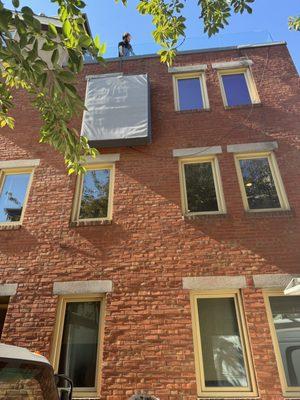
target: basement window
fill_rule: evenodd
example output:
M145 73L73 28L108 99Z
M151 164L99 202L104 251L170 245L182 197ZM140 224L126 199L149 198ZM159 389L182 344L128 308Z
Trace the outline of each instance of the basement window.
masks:
M180 160L180 168L181 188L183 208L183 213L186 215L209 214L222 213L226 212L220 174L217 159L215 156L194 159L186 159Z
M242 304L239 291L234 291L225 293L213 292L196 293L192 294L192 310L193 314L197 376L198 395L202 397L247 397L250 395L256 396L255 382L252 364L245 320L243 315Z
M274 154L270 152L266 153L248 154L236 155L236 165L245 211L260 211L285 210L289 209L289 206Z
M99 395L100 363L100 342L101 344L100 332L102 324L100 321L103 314L102 306L103 298L99 297L86 297L82 298L73 296L69 298L64 297L60 299L56 332L52 357L55 371L61 374L67 375L73 381L76 397L92 397Z
M173 76L174 88L175 108L177 111L209 109L209 104L204 73L199 74L191 73L187 74L181 74Z
M32 169L8 169L0 171L0 224L20 224L22 221L28 197L32 174Z
M225 107L233 107L238 106L255 104L260 102L258 94L252 74L248 68L242 68L244 69L230 70L221 70L218 72L223 100Z
M300 296L284 296L282 292L277 292L266 292L266 299L267 312L270 325L277 363L284 396L291 397L300 397Z
M75 198L75 203L73 213L73 221L91 221L108 220L112 219L112 205L113 185L114 165L101 165L97 166L87 166L86 169L87 169L86 173L78 177Z

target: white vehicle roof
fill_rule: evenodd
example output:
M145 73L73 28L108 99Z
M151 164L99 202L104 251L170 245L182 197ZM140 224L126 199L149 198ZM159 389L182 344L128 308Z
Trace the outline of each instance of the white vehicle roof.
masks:
M50 362L43 356L34 353L25 348L20 347L11 345L4 344L0 343L0 358L23 360L31 362L38 362L48 364L50 365Z

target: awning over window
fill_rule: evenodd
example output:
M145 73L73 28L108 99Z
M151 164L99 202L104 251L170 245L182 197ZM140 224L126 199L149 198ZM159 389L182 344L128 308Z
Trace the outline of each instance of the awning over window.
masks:
M96 146L129 146L149 143L151 141L150 122L150 93L148 75L143 75L104 74L100 75L87 77L87 84L85 104L87 111L85 111L83 117L82 132L89 140L91 145Z

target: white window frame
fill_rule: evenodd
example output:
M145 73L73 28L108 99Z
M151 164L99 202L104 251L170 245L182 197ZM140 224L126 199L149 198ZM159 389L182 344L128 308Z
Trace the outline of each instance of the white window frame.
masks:
M214 155L212 156L201 157L191 158L185 158L179 159L179 169L180 185L181 195L182 211L183 215L188 216L197 215L218 214L222 214L226 213L226 208L224 196L223 192L222 181L218 161L217 157ZM189 212L188 209L188 204L187 195L185 174L184 165L189 164L193 164L206 163L210 161L212 168L213 178L215 189L218 207L218 211L211 211Z
M103 341L104 333L105 311L105 295L86 294L88 295L72 295L60 296L58 304L52 349L50 358L53 368L56 373L58 372L61 349L64 326L67 304L73 302L100 302L100 311L98 333L98 343L96 365L95 382L95 386L91 388L74 388L74 396L77 398L82 398L99 397L101 385L101 371L103 355Z
M265 289L263 292L265 303L268 320L273 344L280 380L283 392L283 396L296 398L300 397L300 386L294 387L288 386L282 359L276 331L273 320L271 305L269 301L270 297L274 297L285 296L282 290Z
M207 90L205 72L192 72L188 73L184 73L174 74L173 77L173 84L174 100L175 110L178 111L195 111L195 109L187 110L180 110L180 102L178 84L178 80L198 78L200 82L201 94L202 96L203 108L198 110L208 110L209 108L209 102Z
M102 170L109 169L110 171L109 185L108 204L107 216L100 218L79 218L83 188L84 174L79 175L77 178L76 186L73 204L72 215L72 222L80 222L99 221L112 220L113 198L114 189L115 173L115 167L114 163L107 164L103 163L99 163L97 164L87 164L85 167L87 171L98 170Z
M255 82L251 71L249 67L245 67L247 68L228 69L224 69L218 70L218 75L221 92L222 97L225 109L226 108L233 108L243 106L245 105L228 106L227 98L223 81L222 77L226 75L229 75L244 74L247 87L251 102L251 104L261 104L260 100Z
M23 203L22 208L21 216L19 221L14 221L0 222L0 226L18 226L22 225L25 213L25 210L27 207L28 200L31 187L33 178L34 168L32 167L26 167L22 168L6 168L0 169L0 195L1 195L3 188L5 180L5 177L9 175L15 175L30 174Z
M244 209L248 212L269 212L276 211L289 210L290 208L285 190L283 183L276 160L275 155L272 151L270 152L246 153L234 154L235 162L238 179L240 187ZM281 207L277 208L251 209L250 209L245 189L244 182L240 165L239 161L247 159L254 159L257 158L267 158L269 163L270 170L272 175L276 190L277 194Z
M191 292L190 296L191 300L193 334L194 350L196 373L197 391L199 397L214 398L232 398L257 396L257 389L253 363L251 353L249 338L246 321L244 313L240 290L236 289L230 290L211 290ZM203 359L201 342L200 321L197 302L197 298L211 298L215 299L220 298L234 298L236 315L243 352L245 367L248 383L248 387L207 387L205 384L205 373L203 363Z

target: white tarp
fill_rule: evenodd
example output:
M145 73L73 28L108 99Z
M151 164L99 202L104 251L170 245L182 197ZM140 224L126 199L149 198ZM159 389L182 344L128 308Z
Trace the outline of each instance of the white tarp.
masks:
M149 142L150 131L149 126L149 92L147 75L134 75L108 74L88 77L86 93L85 105L87 109L84 113L83 117L82 134L86 136L91 142L110 142L126 144L127 140L129 146L132 141Z

